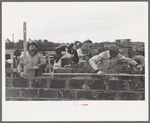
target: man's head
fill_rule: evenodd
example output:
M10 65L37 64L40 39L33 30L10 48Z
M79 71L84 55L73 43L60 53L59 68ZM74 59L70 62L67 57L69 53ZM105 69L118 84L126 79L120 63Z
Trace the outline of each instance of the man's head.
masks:
M20 58L21 52L19 49L16 49L14 53L14 55L16 58Z
M119 51L119 47L117 46L111 46L109 50L109 53L111 57L116 57L118 55Z
M75 42L77 49L79 49L82 45L82 43L78 41Z
M38 50L38 46L36 42L31 42L30 44L29 42L28 48L27 48L30 55L34 55L37 51Z

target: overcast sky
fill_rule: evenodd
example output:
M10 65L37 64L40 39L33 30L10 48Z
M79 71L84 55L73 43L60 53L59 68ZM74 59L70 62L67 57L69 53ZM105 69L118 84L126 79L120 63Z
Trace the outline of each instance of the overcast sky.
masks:
M94 42L109 41L113 41L116 39L132 39L132 41L147 41L148 33L148 2L27 2L6 2L2 4L2 39L4 42L7 38L12 40L12 34L14 34L14 40L17 41L20 39L23 39L23 22L27 22L27 39L31 38L32 40L45 39L49 41L58 42L72 42L78 40L82 42L88 39L92 40Z

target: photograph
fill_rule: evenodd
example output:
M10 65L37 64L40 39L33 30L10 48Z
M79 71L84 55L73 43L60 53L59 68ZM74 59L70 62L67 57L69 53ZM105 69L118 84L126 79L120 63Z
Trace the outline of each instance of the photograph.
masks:
M2 2L2 44L3 64L2 69L3 79L2 92L4 105L8 105L15 104L16 106L10 108L17 108L17 104L19 105L28 104L27 109L30 103L33 105L36 104L39 110L38 104L48 104L51 108L51 104L57 107L56 103L62 108L64 104L66 105L71 103L75 107L89 107L100 102L104 104L110 103L110 107L105 107L110 109L115 102L115 110L120 111L119 107L131 103L139 108L142 114L145 110L145 116L136 119L138 115L122 120L129 120L134 119L139 120L148 119L148 115L145 109L148 108L148 59L148 2ZM92 120L121 120L116 118L108 119L108 117L99 119L96 114ZM104 108L101 110L108 112L100 103L100 106L94 106L98 109ZM121 107L127 111L128 108L132 110L132 106ZM144 105L142 109L139 103ZM12 120L14 120L15 114L13 114ZM10 119L5 116L5 119ZM118 104L118 110L116 108ZM69 106L69 112L71 110Z

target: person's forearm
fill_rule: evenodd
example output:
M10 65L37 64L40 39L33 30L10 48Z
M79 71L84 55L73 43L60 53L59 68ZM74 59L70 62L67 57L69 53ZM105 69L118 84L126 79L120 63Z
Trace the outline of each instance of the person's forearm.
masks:
M128 63L133 66L136 66L138 63L135 61L130 59Z
M23 72L23 68L21 64L18 64L18 68L16 69L18 69L18 73L19 73Z
M46 67L46 63L41 63L37 66L41 69L42 68L44 68Z
M95 71L99 70L98 69L97 65L96 64L92 58L90 60L89 58L89 63L94 70Z

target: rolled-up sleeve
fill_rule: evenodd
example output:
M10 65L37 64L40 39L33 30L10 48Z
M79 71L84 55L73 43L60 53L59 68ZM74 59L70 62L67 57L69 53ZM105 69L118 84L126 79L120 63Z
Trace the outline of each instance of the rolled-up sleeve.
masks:
M93 56L90 60L89 58L89 63L94 70L98 70L97 63L101 61L103 59L104 55L104 53L101 53L98 55Z
M129 64L134 66L135 65L138 63L136 61L126 57L122 55L119 55L119 62L125 62Z

